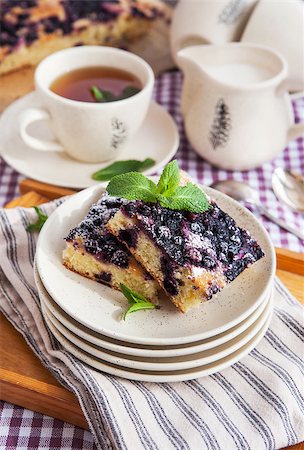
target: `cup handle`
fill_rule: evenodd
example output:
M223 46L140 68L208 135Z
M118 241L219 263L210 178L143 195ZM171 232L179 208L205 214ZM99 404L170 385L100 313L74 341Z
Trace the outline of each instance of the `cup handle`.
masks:
M63 151L63 146L57 142L36 138L28 134L27 127L32 123L37 121L46 120L50 121L51 117L47 111L41 108L29 108L21 113L19 117L19 132L22 139L28 146L36 150L43 151Z

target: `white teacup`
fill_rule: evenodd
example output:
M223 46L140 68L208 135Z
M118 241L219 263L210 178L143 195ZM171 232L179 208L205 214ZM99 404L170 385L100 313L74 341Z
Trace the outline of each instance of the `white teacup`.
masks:
M248 22L241 39L242 42L254 43L268 46L282 54L288 62L288 78L290 81L290 89L295 91L299 90L303 90L304 70L304 43L303 39L304 25L304 4L302 0L260 0L254 10Z
M31 108L23 112L20 117L20 134L25 143L36 150L47 151L64 151L73 158L85 162L93 163L100 162L116 158L129 139L140 127L147 113L151 99L154 80L154 75L150 66L141 58L131 53L116 48L93 46L83 46L60 51L51 55L41 62L35 71L35 86L43 104L44 108ZM76 69L100 66L115 68L126 71L136 76L143 86L140 92L130 97L113 102L101 103L93 103L71 100L58 95L50 90L50 86L59 76ZM51 128L58 142L42 140L28 134L28 127L33 121L48 120Z
M239 40L243 30L257 0L180 0L174 12L170 34L171 51L176 63L178 64L177 53L180 49L193 45L206 44L220 44Z

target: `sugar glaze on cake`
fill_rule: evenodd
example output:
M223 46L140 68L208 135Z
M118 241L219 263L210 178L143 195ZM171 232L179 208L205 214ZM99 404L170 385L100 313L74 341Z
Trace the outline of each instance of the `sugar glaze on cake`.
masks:
M223 211L213 201L209 210L203 213L196 214L183 211L174 211L152 203L144 203L140 201L132 201L123 204L121 208L108 223L107 227L119 240L127 245L133 255L160 284L170 297L172 301L182 312L186 312L191 308L209 299L237 277L244 270L263 256L263 252L257 242L251 237L247 231L238 227L233 218Z
M80 224L71 230L66 239L66 247L63 252L63 263L67 268L87 277L108 285L118 290L121 283L125 284L132 289L135 290L151 300L157 301L157 297L158 285L151 277L138 263L130 253L124 244L120 243L105 227L110 218L114 216L119 209L125 202L124 200L110 197L105 193L97 203L92 205L86 216Z

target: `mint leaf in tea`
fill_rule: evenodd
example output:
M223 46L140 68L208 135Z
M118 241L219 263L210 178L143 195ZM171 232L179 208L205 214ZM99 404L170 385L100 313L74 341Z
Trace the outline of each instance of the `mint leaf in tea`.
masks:
M139 92L143 87L139 79L131 73L123 70L111 67L101 67L90 67L73 70L62 75L53 82L50 87L51 91L67 99L79 101L98 103L109 102L127 98Z

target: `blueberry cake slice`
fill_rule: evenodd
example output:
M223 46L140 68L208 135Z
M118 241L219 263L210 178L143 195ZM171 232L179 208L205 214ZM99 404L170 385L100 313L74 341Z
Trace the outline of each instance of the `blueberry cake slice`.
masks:
M246 268L264 256L263 252L257 242L251 237L247 231L238 227L233 219L213 202L205 213L192 213L184 211L176 211L165 208L156 203L145 203L141 201L130 201L123 204L119 211L109 220L107 227L122 243L126 244L130 251L141 264L159 283L167 293L171 300L180 311L185 312L210 298L238 276Z
M0 0L0 75L27 66L34 66L51 53L62 49L78 45L110 45L128 49L143 56L158 71L165 70L173 66L169 51L169 26L171 15L171 7L157 0L11 0Z
M125 201L121 199L109 197L106 193L97 203L92 205L88 213L84 219L80 224L70 231L66 239L66 247L63 251L63 263L67 268L84 276L110 286L116 289L120 289L120 283L127 285L130 289L135 290L150 300L157 302L157 293L159 289L158 285L152 278L139 264L123 244L118 241L113 235L108 232L105 226L108 221L119 209L123 205Z

